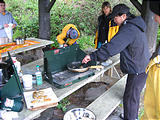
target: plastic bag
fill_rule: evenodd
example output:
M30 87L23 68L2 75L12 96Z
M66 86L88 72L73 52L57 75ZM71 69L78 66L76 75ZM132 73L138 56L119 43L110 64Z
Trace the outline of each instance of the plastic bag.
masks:
M12 39L12 28L13 24L11 23L7 24L10 26L6 28L4 28L4 29L9 39Z

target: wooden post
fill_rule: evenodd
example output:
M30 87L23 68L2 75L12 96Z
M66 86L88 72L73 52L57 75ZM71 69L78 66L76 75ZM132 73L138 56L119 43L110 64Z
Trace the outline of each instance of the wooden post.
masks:
M142 12L141 14L145 21L147 26L147 30L146 32L148 40L149 49L151 54L152 56L152 54L155 50L156 46L157 34L158 29L158 25L154 20L154 15L150 10L149 5L149 1L143 0L142 7Z
M47 8L50 2L50 0L39 0L39 38L41 39L45 39L49 40L50 38L50 11L47 11Z
M157 35L158 25L154 20L154 15L150 10L149 5L149 1L147 0L143 0L142 5L140 4L138 0L130 0L135 7L141 12L141 15L146 23L147 27L146 33L147 35L148 40L149 50L151 54L152 56L152 54L155 50L156 46Z

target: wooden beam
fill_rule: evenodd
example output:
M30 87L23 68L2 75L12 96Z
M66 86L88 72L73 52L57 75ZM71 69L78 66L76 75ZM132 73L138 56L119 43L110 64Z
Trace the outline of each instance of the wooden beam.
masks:
M42 39L50 40L50 12L47 12L47 6L49 5L50 1L51 0L39 0L39 38Z
M152 12L151 11L149 7L149 1L145 0L143 0L142 5L142 10L141 15L143 18L147 26L146 33L148 41L149 49L149 50L151 54L152 55L155 50L156 46L157 35L158 27L158 23L155 22L154 17L154 13Z
M51 12L50 11L52 7L56 1L57 0L52 0L49 4L47 8L47 12Z
M139 0L130 0L133 5L137 8L140 13L142 12L142 5L137 1Z

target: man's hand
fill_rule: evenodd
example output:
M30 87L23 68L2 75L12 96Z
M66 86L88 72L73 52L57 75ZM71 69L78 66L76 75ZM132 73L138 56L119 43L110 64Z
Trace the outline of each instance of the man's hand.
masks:
M69 45L65 44L62 46L66 47Z
M6 28L10 26L8 24L4 24L4 28Z
M89 55L86 55L84 59L83 58L82 63L83 63L87 64L90 60L91 62L91 59Z
M16 27L16 24L13 24L12 27L12 29Z
M54 50L54 54L58 54L60 51L61 50L58 49Z

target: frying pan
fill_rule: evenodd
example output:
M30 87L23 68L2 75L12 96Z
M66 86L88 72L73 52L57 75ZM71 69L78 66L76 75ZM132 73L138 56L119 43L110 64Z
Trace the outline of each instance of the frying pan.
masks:
M90 67L91 69L94 68L102 68L104 67L100 65L94 66L89 66L88 64L84 64L79 61L77 62L72 62L68 64L67 65L68 70L72 71L73 72L84 72L88 70L89 70Z

